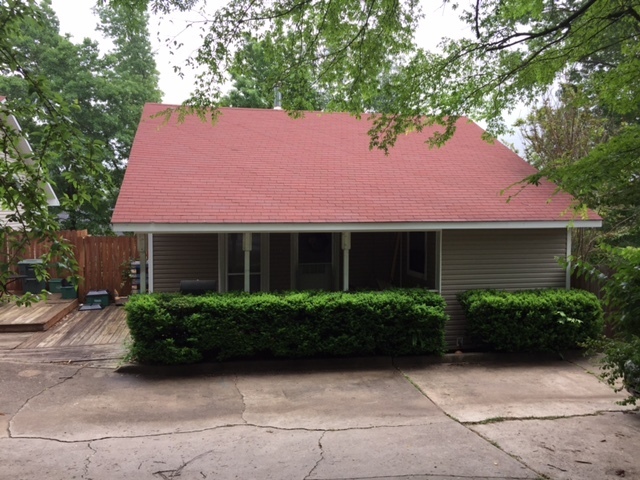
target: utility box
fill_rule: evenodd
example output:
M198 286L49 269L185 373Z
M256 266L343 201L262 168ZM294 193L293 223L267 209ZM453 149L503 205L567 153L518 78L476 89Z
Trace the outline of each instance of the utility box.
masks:
M49 285L49 292L54 293L61 293L62 281L62 279L58 278L51 278L48 283Z
M72 286L62 286L60 290L62 300L63 299L71 300L77 298L77 292L75 286L71 285Z
M36 294L40 294L46 287L46 281L40 281L35 278L24 278L24 291L29 293Z
M99 305L103 308L109 306L109 295L107 290L99 290L95 291L90 291L86 294L85 304L95 305Z
M35 269L35 265L40 265L43 263L41 259L26 259L18 262L18 270L20 275L24 275L28 279L36 279Z

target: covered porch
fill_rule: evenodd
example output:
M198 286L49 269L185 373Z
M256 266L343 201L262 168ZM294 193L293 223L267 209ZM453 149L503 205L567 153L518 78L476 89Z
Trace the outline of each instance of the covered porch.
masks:
M160 233L147 234L140 239L145 248L148 265L148 277L141 280L141 287L151 292L175 292L180 290L181 282L199 280L215 286L218 292L242 291L246 292L300 290L346 291L355 290L373 290L394 287L420 287L435 291L440 291L441 271L441 230L397 231L330 231L316 230L291 232Z

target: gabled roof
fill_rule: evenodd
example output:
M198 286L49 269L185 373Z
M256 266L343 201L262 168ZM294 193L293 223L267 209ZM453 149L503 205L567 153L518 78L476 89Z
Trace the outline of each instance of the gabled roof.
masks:
M192 116L179 123L174 117L167 123L154 115L170 106L149 103L144 109L112 220L116 230L153 232L180 231L287 230L339 229L346 230L374 230L385 224L390 228L481 228L492 223L519 228L535 225L545 227L563 226L575 219L577 225L600 226L599 217L591 211L587 220L574 216L570 206L572 198L565 194L553 195L556 187L548 182L526 188L508 203L501 191L535 172L531 166L499 142L490 144L482 140L483 129L466 119L458 120L455 137L442 148L429 148L424 142L436 128L401 135L388 155L369 148L369 122L341 113L307 112L302 119L291 119L285 111L252 109L224 108L215 126Z

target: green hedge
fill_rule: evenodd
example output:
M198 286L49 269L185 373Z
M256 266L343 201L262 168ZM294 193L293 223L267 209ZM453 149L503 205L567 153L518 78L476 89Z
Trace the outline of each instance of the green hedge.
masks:
M513 292L490 290L471 290L458 295L458 300L462 306L469 324L470 334L494 350L511 352L556 351L577 347L589 338L594 338L601 334L604 324L602 307L596 296L588 292L580 290L568 290L545 289Z
M294 357L369 355L443 354L444 348L445 302L440 295L423 290L412 289L377 292L338 293L330 292L298 292L279 294L215 294L197 297L173 294L134 295L126 306L128 323L133 341L131 352L133 358L139 362L168 364L191 363L209 359L221 360L235 358Z

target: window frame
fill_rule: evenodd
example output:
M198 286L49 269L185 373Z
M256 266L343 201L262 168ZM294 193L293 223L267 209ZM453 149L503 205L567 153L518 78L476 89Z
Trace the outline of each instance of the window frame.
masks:
M429 264L428 243L428 233L435 233L434 255L433 262L435 263L433 266L435 270L434 288L429 288L429 290L440 292L441 286L441 273L442 243L441 238L442 234L442 230L422 230L418 231L409 231L406 236L407 238L406 246L407 250L406 257L406 272L408 276L419 279L424 281L428 281ZM423 271L421 272L411 269L411 253L412 249L411 236L412 233L420 233L424 235L424 240L422 244L424 259Z

